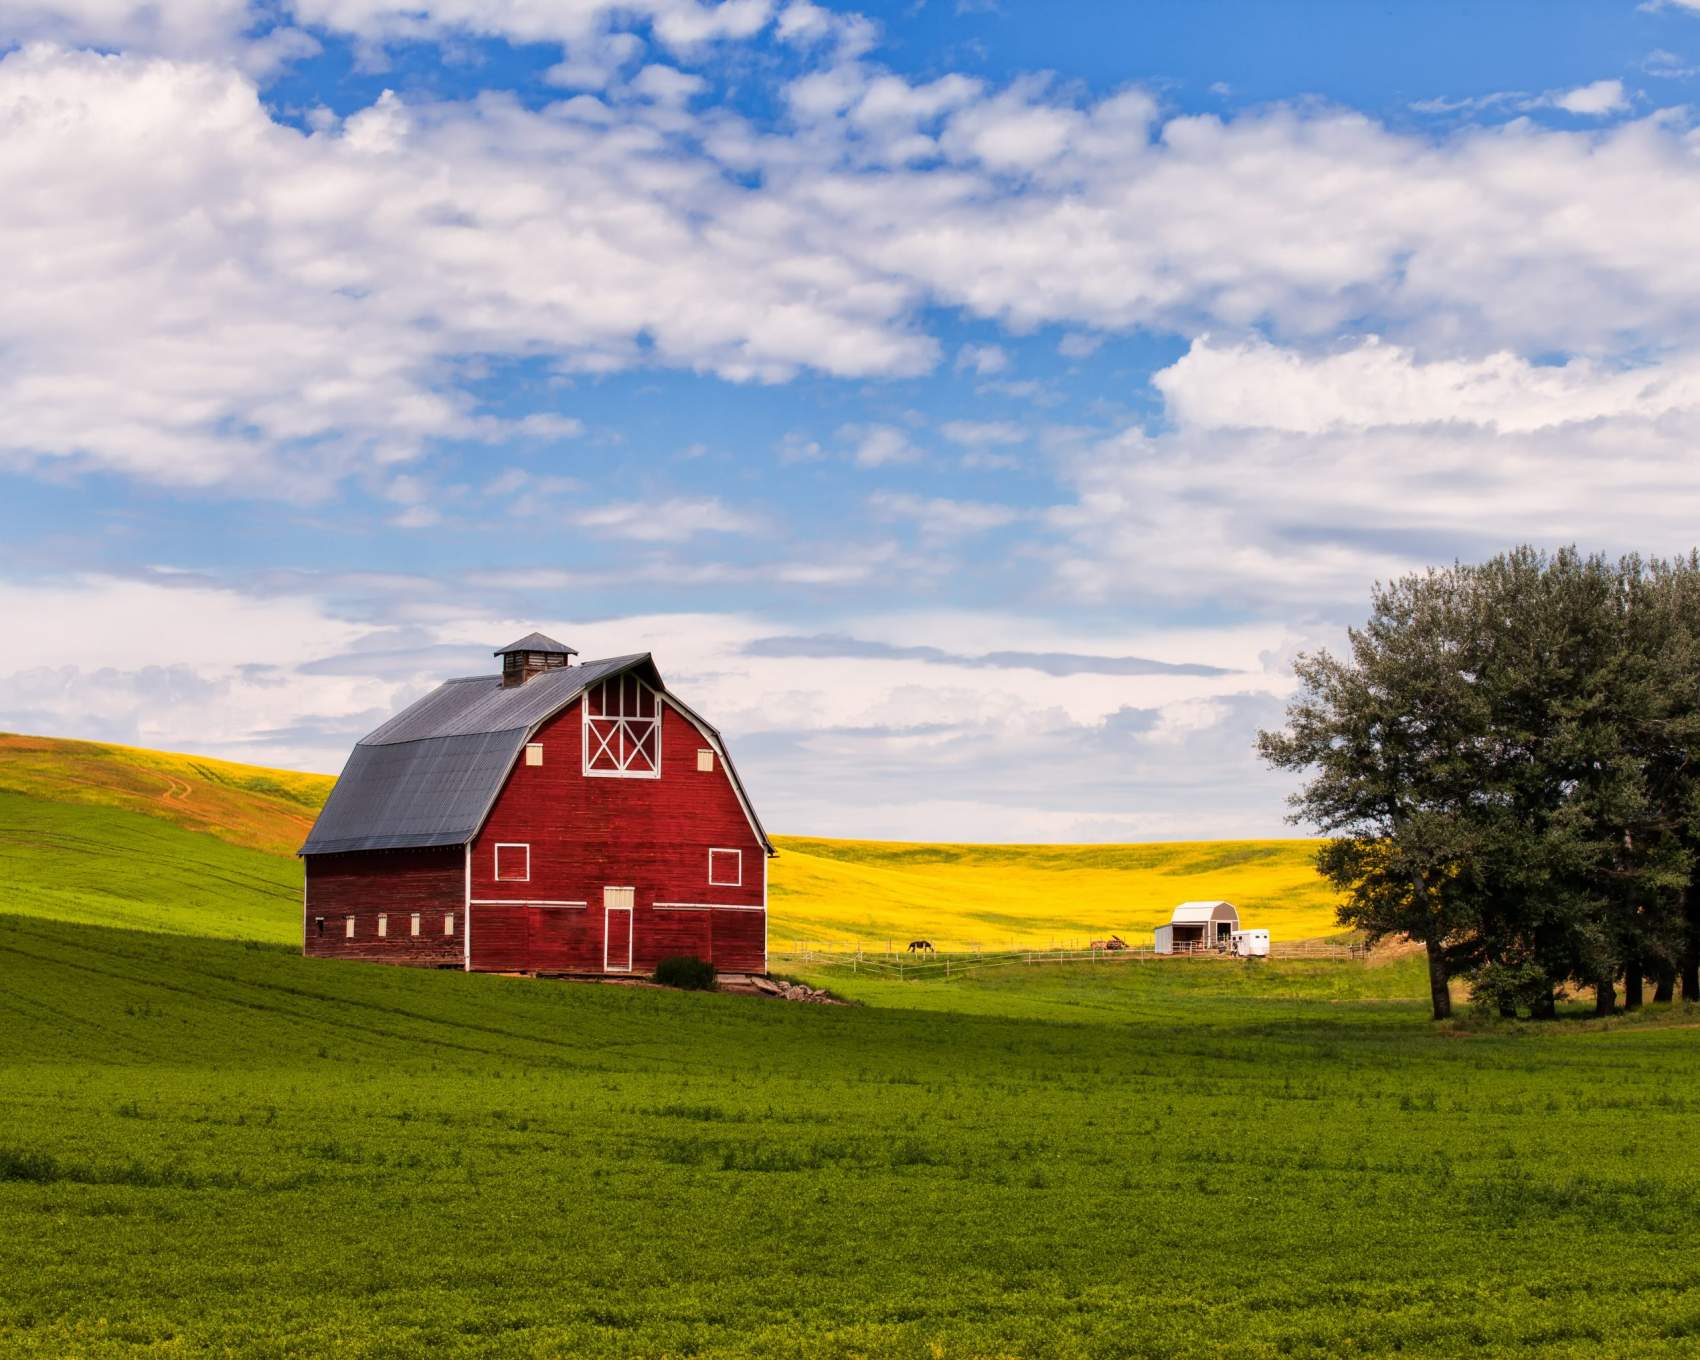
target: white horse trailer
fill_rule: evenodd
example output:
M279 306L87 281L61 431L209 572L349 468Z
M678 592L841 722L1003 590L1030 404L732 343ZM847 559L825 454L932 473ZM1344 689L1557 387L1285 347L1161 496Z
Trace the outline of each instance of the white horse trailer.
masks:
M1270 952L1270 933L1266 928L1234 931L1231 938L1234 955L1241 957L1268 957Z

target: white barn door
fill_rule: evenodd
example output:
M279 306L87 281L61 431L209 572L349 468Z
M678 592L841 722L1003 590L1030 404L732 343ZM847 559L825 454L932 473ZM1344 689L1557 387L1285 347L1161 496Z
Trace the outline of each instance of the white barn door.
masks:
M604 972L631 972L632 965L634 888L630 887L604 887L605 932Z

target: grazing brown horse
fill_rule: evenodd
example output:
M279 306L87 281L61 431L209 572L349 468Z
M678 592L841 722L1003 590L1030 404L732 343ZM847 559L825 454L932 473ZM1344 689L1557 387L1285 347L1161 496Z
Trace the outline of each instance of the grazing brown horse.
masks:
M916 940L911 942L908 946L907 952L913 954L922 952L931 953L936 952L932 943L927 940Z
M1106 940L1095 940L1090 942L1090 948L1094 951L1119 951L1128 949L1130 947L1118 936L1113 935Z

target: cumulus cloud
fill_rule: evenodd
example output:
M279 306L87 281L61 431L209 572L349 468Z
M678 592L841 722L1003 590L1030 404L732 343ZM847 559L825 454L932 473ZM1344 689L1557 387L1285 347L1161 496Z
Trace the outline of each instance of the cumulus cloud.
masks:
M1056 565L1064 582L1099 599L1154 592L1350 612L1360 607L1369 582L1434 561L1488 554L1518 541L1669 553L1694 547L1700 515L1700 478L1691 453L1700 438L1700 355L1626 369L1583 360L1548 367L1499 353L1477 361L1425 360L1409 349L1369 342L1335 354L1303 354L1258 343L1225 346L1202 342L1154 380L1167 401L1173 427L1154 433L1136 427L1066 459L1078 499L1052 516L1066 541Z
M1022 328L1051 323L1110 330L1262 327L1290 342L1326 337L1351 320L1429 355L1659 347L1700 325L1700 263L1683 233L1700 212L1693 132L1657 117L1596 132L1553 132L1524 123L1464 130L1442 141L1393 131L1361 115L1319 107L1159 120L1155 101L1136 90L1086 104L1033 80L995 90L958 76L914 83L851 59L793 83L794 128L784 136L720 107L689 117L677 107L698 77L652 63L618 98L583 95L537 110L491 92L472 102L411 106L392 94L307 134L272 117L251 80L227 66L31 47L0 59L0 250L32 267L12 274L0 326L3 460L104 468L183 485L256 485L301 496L415 457L437 439L503 437L455 375L466 355L541 358L567 372L598 373L645 363L708 372L733 381L781 381L806 368L843 377L918 375L937 363L940 346L920 328L930 305ZM758 8L689 4L654 22L681 41L754 23ZM383 30L414 12L362 0L323 0L315 21ZM958 359L977 376L1008 364L1001 345L973 344ZM897 435L883 432L858 451L873 466L907 454ZM512 7L503 23L550 25L571 9ZM926 167L887 151L924 138ZM472 23L472 11L430 9L430 23Z
M1603 79L1566 91L1557 92L1548 97L1553 106L1570 113L1582 116L1602 116L1621 111L1630 106L1622 82L1615 79Z
M657 41L675 51L689 52L713 41L747 39L767 26L774 13L773 0L494 0L276 0L56 0L19 0L0 9L0 41L15 43L44 40L176 56L241 55L246 48L276 44L277 18L283 17L285 33L307 28L377 44L483 37L526 43L582 44L604 37L614 26L644 25Z
M623 136L567 107L535 114L497 96L469 105L412 109L390 94L336 128L307 135L271 120L247 79L217 66L30 48L0 59L1 250L32 268L11 273L0 333L9 361L0 373L0 456L15 464L62 459L183 485L260 484L308 495L341 475L412 458L432 438L491 436L446 368L460 354L546 354L568 369L603 371L646 360L715 372L733 380L782 378L804 363L848 375L918 371L935 349L900 318L911 287L877 280L812 247L709 166L681 163L635 111ZM700 230L703 212L720 218L722 231Z

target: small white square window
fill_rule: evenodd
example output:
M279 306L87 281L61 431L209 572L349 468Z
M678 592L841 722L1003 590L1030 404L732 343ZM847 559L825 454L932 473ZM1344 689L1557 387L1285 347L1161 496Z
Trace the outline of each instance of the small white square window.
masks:
M497 843L494 848L494 876L497 881L512 882L529 882L529 843Z
M711 772L715 769L714 753L712 749L702 748L697 751L697 771L702 772Z
M543 746L539 743L528 743L525 748L525 762L527 766L543 766Z
M350 914L345 919L345 938L351 939L355 937L356 927L356 920L354 915Z
M715 886L741 886L741 851L737 849L716 849L709 849L709 884Z
M452 937L455 932L455 917L453 913L446 913L444 917L443 928L443 935Z
M379 914L377 918L377 933L378 937L383 938L387 937L387 914Z
M421 934L422 917L420 913L413 913L411 916L411 935L416 937Z

